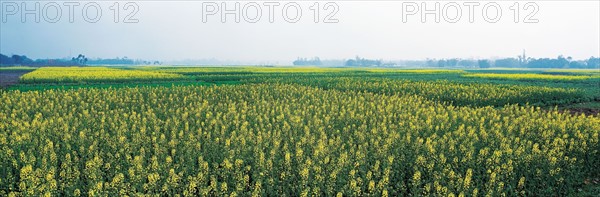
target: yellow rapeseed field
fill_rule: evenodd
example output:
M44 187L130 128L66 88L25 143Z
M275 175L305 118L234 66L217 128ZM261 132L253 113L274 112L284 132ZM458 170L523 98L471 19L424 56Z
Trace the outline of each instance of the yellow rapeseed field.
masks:
M600 79L600 76L596 76L574 75L564 75L542 74L508 74L486 73L479 73L477 74L466 74L462 76L467 77L487 78L498 79L504 79L527 80L563 80L567 81L572 80L577 80L596 79Z
M42 83L87 82L115 82L138 81L163 80L170 80L182 78L182 76L177 74L165 73L137 70L127 70L114 68L98 67L43 67L22 76L20 80L24 83Z
M383 94L364 90L398 86L401 90L404 85L385 81L376 81L371 84L366 82L343 84L344 90L281 83L253 84L230 86L187 86L28 91L0 91L0 196L168 196L172 195L193 196L404 196L423 195L446 196L561 196L571 194L589 177L599 175L600 151L600 118L582 115L578 116L526 106L509 105L502 108L486 107L459 107L431 100L417 94ZM441 83L429 86L421 83L422 88L438 88L444 94L469 97L472 93L444 88Z
M315 77L304 77L300 78L288 77L279 77L265 76L253 78L250 82L284 83L289 84L298 84L329 89L333 89L345 91L365 91L390 95L417 95L431 100L447 102L450 104L461 106L502 106L508 104L561 104L553 102L581 97L582 91L572 88L560 88L503 84L473 83L459 83L442 80L431 80L417 81L382 78L336 77L331 76L314 78ZM550 100L547 98L554 98L557 100Z

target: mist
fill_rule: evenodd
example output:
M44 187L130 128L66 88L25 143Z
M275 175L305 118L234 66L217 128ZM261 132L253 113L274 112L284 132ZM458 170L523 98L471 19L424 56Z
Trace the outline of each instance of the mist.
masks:
M122 57L177 62L200 60L211 60L244 64L289 64L298 57L319 57L323 59L345 59L357 56L389 60L405 60L435 58L480 58L515 57L525 50L530 57L556 57L560 55L571 56L576 60L600 56L600 18L598 1L543 1L535 3L538 9L534 15L535 23L525 23L524 18L532 11L524 9L525 2L519 2L520 14L516 23L511 8L515 2L497 2L502 12L500 20L494 23L486 21L481 14L484 1L475 9L474 21L470 22L463 2L458 3L462 8L462 18L455 23L448 22L443 14L439 22L435 22L435 15L426 15L426 22L421 22L421 14L407 15L403 10L403 2L385 1L334 1L337 11L329 18L334 21L324 21L332 12L333 6L325 7L326 2L318 1L319 18L316 23L314 19L315 1L296 2L300 6L301 18L294 22L286 21L297 13L288 9L289 18L284 18L282 9L288 2L280 2L274 9L273 22L269 21L268 11L263 2L255 2L261 7L260 20L253 23L245 19L257 16L258 10L250 6L244 13L245 0L240 2L240 15L226 14L224 23L221 19L221 13L207 14L204 2L196 1L134 1L137 11L129 18L133 8L122 3L115 7L114 2L99 1L101 17L95 22L85 21L96 14L88 9L88 18L83 17L82 9L87 3L82 1L74 8L73 23L63 2L58 3L62 8L59 20L53 23L47 21L57 14L52 6L44 6L49 2L41 1L39 10L50 10L40 17L39 23L35 21L35 14L26 14L24 23L20 12L13 14L10 6L3 0L2 5L0 36L0 54L24 54L32 58L54 58L71 57L81 53L91 58L107 58ZM234 8L235 2L228 1L223 8L222 2L213 2L220 10ZM436 2L426 2L427 9L433 9ZM456 16L455 9L450 7L447 15ZM26 2L27 9L35 7L34 2ZM116 7L120 12L116 23L114 12ZM449 2L441 1L440 10ZM22 9L22 1L13 2ZM416 2L422 10L422 2Z

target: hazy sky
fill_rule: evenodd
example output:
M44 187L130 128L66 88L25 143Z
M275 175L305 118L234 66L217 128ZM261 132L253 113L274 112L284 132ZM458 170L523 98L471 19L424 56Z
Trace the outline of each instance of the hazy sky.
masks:
M227 21L222 23L220 13L208 15L203 22L203 5L217 5L221 11L223 7L221 3L212 4L207 1L133 1L139 10L132 18L140 21L136 23L123 23L124 17L134 9L132 4L125 10L125 2L119 2L119 23L114 23L114 1L97 1L100 6L102 15L96 23L85 22L96 17L94 6L87 7L88 19L82 15L86 1L74 7L73 23L69 22L69 8L63 0L49 6L50 1L40 1L40 22L36 23L33 14L25 15L27 21L21 22L22 1L1 1L0 52L4 54L25 54L32 58L65 57L81 53L91 57L124 57L169 61L174 60L215 58L220 60L254 62L266 61L287 64L297 57L309 57L318 56L322 59L342 59L356 56L387 59L463 58L515 57L525 48L529 57L555 57L560 54L578 59L600 56L600 1L538 1L525 7L526 1L497 1L503 15L497 23L486 22L482 14L485 1L474 7L474 23L469 22L469 7L464 5L465 1L450 5L451 1L438 1L442 14L440 23L435 22L435 15L426 15L426 23L421 22L420 12L407 16L403 23L403 14L410 14L409 10L403 13L403 4L407 10L416 4L421 12L423 7L420 1L346 1L335 1L325 10L326 1L319 1L319 23L313 22L314 12L310 7L317 1L297 1L303 14L297 23L286 22L282 14L284 5L290 2L279 2L280 6L274 6L274 23L269 22L269 7L264 5L265 1L255 1L260 6L261 19L256 23L250 23L244 20L244 16L250 19L257 15L257 9L249 5L244 8L251 1L240 1L241 21L236 24L234 15L226 15ZM338 11L331 19L338 19L338 23L323 23L324 18L337 4ZM531 18L540 21L536 23L523 23L524 18L533 11L536 6L539 11ZM445 21L444 16L450 19L455 18L457 11L455 4L461 8L461 19L455 23ZM514 22L514 9L510 8L515 2L519 3L519 23ZM493 6L488 9L488 18L493 19L497 14ZM293 19L296 13L293 6L287 9L289 19ZM436 1L426 1L427 9L433 9ZM61 17L57 19L56 4L61 8ZM235 2L226 2L227 9L233 9ZM33 9L35 3L27 1L27 9ZM47 21L59 20L55 24ZM13 12L15 4L19 8Z

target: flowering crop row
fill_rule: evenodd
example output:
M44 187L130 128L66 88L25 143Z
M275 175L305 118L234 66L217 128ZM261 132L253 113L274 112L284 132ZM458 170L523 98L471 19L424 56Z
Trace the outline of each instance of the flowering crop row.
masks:
M417 94L382 94L364 91L364 82L344 91L278 83L229 86L189 86L27 91L0 91L0 196L37 196L41 195L74 196L116 196L146 194L195 196L200 195L282 196L335 195L368 196L443 195L520 195L559 196L573 194L586 178L600 176L600 147L599 143L600 117L577 116L525 106L510 105L500 109L489 107L458 107L428 100ZM380 86L393 85L388 82L378 82ZM425 88L444 88L439 84Z
M288 77L273 77L266 76L253 78L247 81L254 82L289 83L305 85L327 89L333 89L345 91L365 91L390 95L418 95L434 101L447 102L457 106L494 106L501 107L508 104L532 104L545 106L577 101L581 99L586 99L581 90L570 88L571 89L536 86L515 85L507 84L471 83L461 83L442 80L426 80L418 81L371 77L366 78L354 77L321 77L317 78L309 77L294 78Z
M583 80L594 79L600 79L600 75L565 75L543 74L508 74L486 73L480 73L476 74L466 74L462 76L467 77L485 78L496 79L502 79L525 80L530 80L563 81Z
M26 83L67 83L90 82L118 82L141 81L168 80L180 79L183 76L176 74L166 73L137 70L126 70L113 68L99 67L43 67L26 74L21 77L21 82Z

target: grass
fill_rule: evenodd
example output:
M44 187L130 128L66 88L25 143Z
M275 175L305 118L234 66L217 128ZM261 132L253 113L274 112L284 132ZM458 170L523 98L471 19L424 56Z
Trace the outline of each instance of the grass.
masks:
M588 102L578 103L560 106L558 109L563 110L567 110L576 112L589 113L587 114L592 113L598 111L600 111L600 101L591 101L593 102Z
M436 73L462 73L465 72L461 70L439 69L409 69L387 68L370 68L360 67L354 68L342 67L316 67L312 66L294 67L289 66L267 67L247 67L242 66L238 67L140 67L139 69L181 74L192 74L237 73L243 74L256 73L314 73L355 72L388 73L423 73L427 74Z
M525 74L521 73L515 74L509 74L487 73L478 73L476 74L466 74L461 76L465 77L469 77L488 78L498 79L521 80L556 80L563 81L580 80L595 79L600 78L597 76L588 76L566 75L562 75L540 74L535 74L529 73Z
M93 88L99 88L101 89L110 88L141 87L159 87L182 86L197 86L220 85L235 85L241 83L237 81L222 81L214 82L192 81L174 81L172 82L143 82L121 83L106 83L84 84L21 84L7 88L7 90L29 91L52 90L72 89Z
M434 74L453 73L463 73L466 71L460 70L440 69L407 69L381 68L375 68L373 69L367 69L365 70L369 72L380 73L408 73L429 74Z
M495 68L491 69L471 69L465 70L466 72L471 73L487 73L506 74L518 74L529 73L536 74L543 73L543 70L528 69L504 68Z
M554 72L571 73L589 73L600 74L600 69L551 69L543 71L546 72Z
M11 66L9 67L0 67L0 71L31 71L37 69L38 69L38 67L34 67L20 66Z
M151 70L169 73L186 74L218 73L315 73L344 72L349 71L349 69L341 68L331 68L309 67L144 67L140 69L147 70Z

